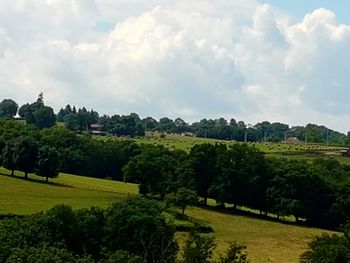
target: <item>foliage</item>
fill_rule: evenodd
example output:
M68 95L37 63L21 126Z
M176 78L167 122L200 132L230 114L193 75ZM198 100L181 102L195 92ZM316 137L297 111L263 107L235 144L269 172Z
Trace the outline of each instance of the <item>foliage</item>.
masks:
M226 254L220 256L220 263L246 263L250 262L247 259L246 246L238 244L239 243L234 242L229 244L229 248L227 249Z
M213 253L216 246L214 240L215 240L214 236L207 236L201 235L195 232L190 232L188 238L185 242L182 255L183 261L185 263L210 263L213 256Z
M101 259L101 262L174 262L179 247L174 239L174 227L166 222L161 214L163 209L154 201L137 198L130 198L122 202L116 203L106 210L94 208L73 211L71 207L64 205L58 205L50 210L22 218L4 219L0 225L0 262L21 262L26 256L32 262L97 262Z
M350 241L346 237L342 237L337 235L327 235L325 234L315 238L309 245L309 250L302 254L300 261L304 263L345 263L350 262Z
M18 108L18 104L14 101L10 99L4 99L0 104L0 118L13 118L17 113Z
M54 148L47 146L41 146L43 147L39 148L37 161L36 174L38 175L46 178L46 181L48 181L48 178L54 178L58 176L59 172L59 165L60 163L59 156L58 152Z
M175 228L167 224L165 220L161 215L163 210L159 204L155 201L138 198L133 198L122 202L116 203L106 211L105 243L108 250L113 251L120 249L126 250L134 253L149 262L174 262L178 249L178 245L174 240Z
M179 188L176 193L172 193L167 195L165 197L167 205L174 205L180 207L182 210L182 214L184 214L187 207L190 206L196 205L198 202L198 195L194 191L184 188Z
M38 248L34 247L16 248L11 249L11 255L7 258L6 263L17 263L21 262L30 263L76 263L77 261L75 257L71 253L64 249L43 246Z

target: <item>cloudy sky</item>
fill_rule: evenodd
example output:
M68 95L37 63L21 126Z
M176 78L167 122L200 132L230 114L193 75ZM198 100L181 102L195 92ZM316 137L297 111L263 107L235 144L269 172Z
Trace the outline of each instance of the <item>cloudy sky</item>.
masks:
M14 98L19 104L34 101L40 92L44 92L45 102L57 109L68 104L93 108L101 113L114 114L126 114L136 111L140 116L169 117L181 117L188 121L198 120L202 118L231 117L251 123L264 120L285 122L294 125L303 125L312 122L345 132L350 130L350 20L345 11L350 10L350 1L297 1L214 0L0 0L0 98Z

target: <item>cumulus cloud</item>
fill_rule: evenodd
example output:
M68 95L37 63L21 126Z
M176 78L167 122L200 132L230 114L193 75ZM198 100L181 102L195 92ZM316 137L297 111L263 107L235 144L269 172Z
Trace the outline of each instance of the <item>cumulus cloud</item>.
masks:
M350 106L347 100L349 93L349 53L347 49L350 43L350 26L337 23L335 14L322 8L308 14L298 23L290 23L287 15L271 6L251 0L240 1L220 0L214 2L209 0L187 1L152 0L148 1L134 0L48 0L10 1L0 0L0 98L11 97L23 104L43 90L47 102L57 109L69 103L96 109L107 114L137 112L141 115L181 117L191 121L206 117L234 117L251 122L265 120L302 124L312 121L345 131L349 129L346 124L350 119L345 113ZM95 30L99 22L114 25L108 30Z

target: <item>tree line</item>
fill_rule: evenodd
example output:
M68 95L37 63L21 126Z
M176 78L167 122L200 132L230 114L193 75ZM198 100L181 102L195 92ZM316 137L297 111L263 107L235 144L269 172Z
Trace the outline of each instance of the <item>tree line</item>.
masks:
M213 252L215 247L214 238L201 236L195 232L191 232L181 254L179 255L179 245L175 237L175 226L163 216L165 209L163 204L154 200L130 197L125 200L114 203L108 208L104 209L93 207L86 209L74 210L70 207L65 205L58 205L47 211L23 217L5 218L0 225L0 262L13 263L21 262L36 263L141 263L149 262L208 263L224 263L229 262L244 263L248 262L244 246L232 242L225 254L221 255L219 260L213 261Z
M192 147L189 154L181 151L171 151L161 146L149 146L138 155L131 159L123 168L123 174L126 181L138 183L140 194L155 196L163 200L169 193L175 193L182 188L190 189L196 192L206 205L208 198L215 199L218 205L232 204L235 211L240 207L246 207L260 211L260 214L268 215L270 213L280 216L294 216L297 221L303 220L310 225L328 228L337 229L350 218L350 202L349 198L350 180L350 168L332 159L318 159L313 162L302 160L293 160L266 158L264 154L254 147L246 144L236 144L230 147L220 144L203 144Z
M266 158L263 152L252 146L237 143L230 147L222 144L203 144L193 146L189 153L179 150L170 150L164 147L147 144L138 145L131 140L117 140L110 138L95 139L90 135L81 135L62 127L56 126L41 130L29 125L8 120L0 122L0 164L13 172L19 170L25 172L25 177L32 172L47 178L56 177L61 172L138 183L141 195L151 195L163 199L169 194L175 193L181 188L193 190L206 202L209 197L215 199L219 205L232 204L235 210L240 206L259 210L263 214L273 213L280 217L292 215L298 220L304 220L313 225L336 229L349 218L350 204L349 196L350 182L350 168L333 159L318 159L313 161Z
M78 109L74 106L68 105L60 109L56 116L51 107L44 104L44 98L42 92L35 102L25 104L19 107L17 103L10 99L3 100L0 104L0 118L13 118L18 114L26 123L34 125L40 129L47 128L54 126L57 122L64 123L67 128L73 131L81 133L90 131L92 123L101 125L101 131L112 135L123 136L141 136L145 135L145 131L156 131L164 133L175 133L193 136L226 140L261 142L280 142L292 137L298 138L300 141L307 142L331 144L350 144L349 136L322 126L311 124L305 126L300 126L290 127L286 124L277 122L272 123L265 121L252 125L247 124L242 121L237 121L233 118L228 121L224 118L212 119L203 119L197 122L190 124L180 118L173 119L166 117L161 118L157 120L151 117L141 118L138 114L134 113L127 115L101 115L96 111L92 110L88 110L84 107Z

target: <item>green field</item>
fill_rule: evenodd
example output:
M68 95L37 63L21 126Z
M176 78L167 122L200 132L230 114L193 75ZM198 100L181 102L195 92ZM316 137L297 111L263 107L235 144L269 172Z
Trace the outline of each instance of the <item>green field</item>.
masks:
M297 144L271 143L249 143L264 152L268 157L272 157L292 159L303 159L310 160L321 157L322 158L333 158L339 161L340 163L350 165L350 158L340 156L340 150L345 147L338 146L308 143L310 144L301 143ZM199 144L208 143L213 144L218 143L222 143L229 146L238 142L224 140L220 140L205 138L183 136L175 134L166 134L164 138L161 138L161 134L157 132L147 132L145 137L132 138L137 144L145 144L162 145L170 149L180 149L189 152L192 147ZM96 137L99 139L104 140L113 139L120 140L131 139L124 137Z
M52 180L50 184L46 184L42 178L31 175L31 180L23 180L22 176L19 172L15 178L4 174L8 174L7 170L0 169L0 214L27 214L47 209L57 204L63 203L78 208L93 206L106 207L115 201L128 195L137 193L137 185L70 175L66 174L60 174L59 178ZM319 229L296 226L263 220L245 216L235 215L216 212L210 209L196 208L192 208L188 210L187 214L197 219L203 220L213 227L218 245L216 252L223 252L227 246L227 242L236 240L240 242L244 242L248 247L248 252L251 262L298 262L298 257L305 249L308 243L314 236L319 235L324 231ZM178 233L179 242L183 240L185 233Z
M137 185L98 179L62 174L56 179L52 180L50 184L46 184L43 179L32 175L29 177L36 180L23 180L19 172L15 178L4 174L9 174L6 170L0 169L0 214L27 214L36 212L50 208L55 205L61 203L70 205L76 208L80 208L94 206L105 207L109 206L112 202L131 194L137 194L138 189Z

